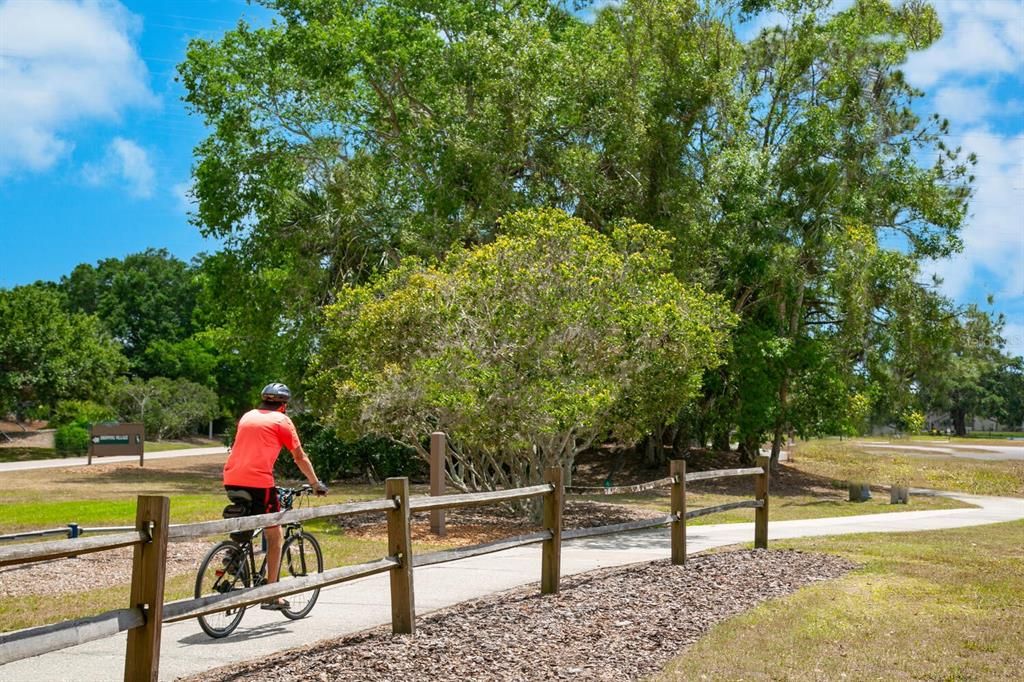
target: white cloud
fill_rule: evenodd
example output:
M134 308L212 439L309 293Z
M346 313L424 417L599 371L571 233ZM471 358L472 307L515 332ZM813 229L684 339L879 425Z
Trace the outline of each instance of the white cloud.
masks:
M951 77L991 76L997 74L1017 74L1024 56L1024 3L1014 0L965 0L933 3L944 27L943 36L925 51L912 54L904 68L909 80L915 86L927 88Z
M195 201L192 195L192 188L193 186L191 181L184 181L172 185L172 194L177 198L180 210L186 213L195 209Z
M1007 343L1004 351L1007 355L1024 357L1024 324L1018 323L1007 323L1004 327L1002 334Z
M155 175L146 150L133 141L117 136L109 145L102 162L94 164L86 164L83 168L83 176L89 184L100 185L116 182L122 182L133 196L144 198L152 197Z
M990 88L983 86L966 86L953 85L939 88L936 92L934 98L934 108L944 116L959 124L974 124L983 120L993 113L996 108L991 98Z
M148 84L148 72L132 41L140 26L139 20L117 3L96 0L0 0L0 73L4 102L0 110L0 177L22 170L41 171L51 167L75 146L67 137L71 125L86 120L116 120L127 107L155 105L157 101Z
M971 213L962 234L965 250L952 259L932 266L931 270L944 277L943 292L960 300L969 290L980 274L986 273L1002 283L999 290L990 292L1003 299L1024 298L1024 133L999 135L982 128L969 131L963 136L962 147L977 154L975 195L971 202Z

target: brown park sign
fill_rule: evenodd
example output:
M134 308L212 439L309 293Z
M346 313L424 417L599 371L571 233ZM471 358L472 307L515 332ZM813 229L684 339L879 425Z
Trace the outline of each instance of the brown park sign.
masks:
M111 424L94 424L90 430L90 441L88 455L88 464L91 464L93 457L113 456L138 456L140 460L140 466L143 466L144 450L144 425L140 423L125 423Z

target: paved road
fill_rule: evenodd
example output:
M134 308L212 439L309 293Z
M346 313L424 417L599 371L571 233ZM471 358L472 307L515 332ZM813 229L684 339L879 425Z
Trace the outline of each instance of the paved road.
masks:
M881 450L890 451L905 451L912 454L940 455L961 458L990 461L1024 460L1024 446L1018 445L975 444L965 443L941 443L923 442L916 444L896 444L884 442L878 442L861 441L855 443L869 451Z
M198 672L390 622L389 591L386 573L324 590L313 613L303 621L289 622L278 614L250 609L236 632L225 640L210 640L193 621L166 626L163 632L160 676L163 681ZM499 591L531 584L539 586L540 548L534 546L417 569L415 576L416 611L420 614ZM872 532L922 531L987 524L1024 518L1024 499L940 493L978 506L972 509L917 511L770 523L769 537L773 539ZM47 680L104 681L120 678L123 665L125 634L0 667L1 681ZM571 541L563 544L562 574L576 573L605 567L668 558L669 540L666 529ZM687 547L693 553L720 546L753 541L753 523L690 527Z
M51 468L63 468L87 465L88 460L85 456L31 461L0 463L0 473ZM191 448L148 453L144 454L144 461L195 456L227 454L228 450L223 446L215 447ZM107 457L94 458L94 464L104 464L126 462L138 462L138 456L111 456Z

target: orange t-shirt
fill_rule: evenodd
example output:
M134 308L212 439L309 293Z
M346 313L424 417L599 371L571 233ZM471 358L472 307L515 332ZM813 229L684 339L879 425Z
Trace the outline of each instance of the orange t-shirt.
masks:
M280 412L268 410L254 409L245 414L238 423L235 440L224 468L223 481L225 485L260 488L269 488L275 485L273 468L282 447L286 447L293 452L301 445L296 429L288 416Z

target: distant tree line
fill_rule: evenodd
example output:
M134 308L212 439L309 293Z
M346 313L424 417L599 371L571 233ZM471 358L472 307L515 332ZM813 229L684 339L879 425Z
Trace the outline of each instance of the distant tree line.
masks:
M653 462L692 446L724 448L734 441L748 460L768 441L776 457L785 434L857 434L878 423L913 429L926 411L944 410L962 433L970 414L1021 424L1022 362L1004 353L1003 320L946 299L922 273L922 263L956 254L972 191L974 157L946 144L950 123L938 115L920 118L912 108L923 93L905 80L900 65L942 34L928 3L859 0L838 10L823 0L624 0L580 17L580 2L439 0L427 12L418 1L261 0L280 20L260 29L242 23L216 40L194 40L179 70L188 106L211 130L195 151L195 225L226 246L187 265L158 250L78 267L63 280L0 292L0 355L4 410L54 409L60 400L113 396L123 412L156 380L184 381L176 395L215 393L218 414L236 416L270 377L289 382L320 421L347 438L389 436L417 449L433 427L450 431L467 488L538 477L539 466L600 442L644 448ZM781 21L741 39L769 11Z

